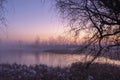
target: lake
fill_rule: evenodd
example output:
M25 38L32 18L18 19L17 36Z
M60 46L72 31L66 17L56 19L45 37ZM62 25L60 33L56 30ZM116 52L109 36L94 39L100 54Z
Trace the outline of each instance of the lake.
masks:
M18 51L20 52L0 52L0 63L8 63L12 64L13 63L22 64L31 65L40 64L44 64L49 66L53 66L54 67L59 66L63 67L71 65L73 63L78 61L81 56L77 54L59 54L55 53L43 52L22 52Z
M42 52L30 52L14 51L10 51L2 52L1 50L0 55L0 63L7 63L11 64L15 63L20 64L24 64L29 66L30 65L40 64L44 64L48 66L57 67L57 66L64 67L70 66L72 63L80 61L81 62L85 62L86 58L85 60L86 56L82 54L60 54L56 53ZM106 61L110 63L110 64L114 64L112 63L119 65L120 65L120 61L117 61L109 59L106 60L106 58L102 57L101 58L96 61L96 62L105 63ZM90 55L89 58L91 58Z

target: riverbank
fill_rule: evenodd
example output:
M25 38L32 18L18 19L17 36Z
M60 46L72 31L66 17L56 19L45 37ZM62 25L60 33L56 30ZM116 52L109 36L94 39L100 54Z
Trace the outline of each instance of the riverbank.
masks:
M0 64L0 80L119 80L120 78L120 66L115 66L107 64L92 64L88 70L85 70L84 68L84 64L80 63L75 63L73 64L69 67L64 68L56 67L55 68L46 66L47 65L38 65L30 66L14 64Z

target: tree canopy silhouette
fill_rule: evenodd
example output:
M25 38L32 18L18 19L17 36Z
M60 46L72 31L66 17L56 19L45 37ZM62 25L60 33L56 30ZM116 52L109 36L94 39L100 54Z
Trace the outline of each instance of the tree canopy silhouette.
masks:
M116 53L119 53L120 45L120 0L56 0L56 5L60 13L62 13L63 18L67 20L70 28L70 31L74 31L75 33L75 37L77 34L78 36L80 31L84 31L87 32L87 40L86 38L87 43L85 47L84 45L84 48L79 48L78 51L82 51L86 50L89 53L95 53L95 57L88 63L90 64L99 56L103 53L107 51L107 52L111 52L111 50L116 50ZM89 48L90 49L91 45L93 48L93 45L98 47L94 47L94 50L89 51L85 49Z

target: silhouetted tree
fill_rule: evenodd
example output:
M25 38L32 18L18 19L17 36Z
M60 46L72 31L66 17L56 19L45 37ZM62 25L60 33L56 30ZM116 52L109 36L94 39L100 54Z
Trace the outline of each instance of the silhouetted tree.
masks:
M93 59L89 62L87 66L88 66L99 56L106 51L108 52L108 51L112 50L117 47L117 51L119 54L120 50L119 51L120 47L120 0L56 0L56 5L60 12L63 18L67 20L71 31L75 32L75 36L79 35L80 30L81 31L85 31L84 32L88 33L86 43L87 43L86 46L85 45L83 49L79 48L78 51L82 51L86 50L89 53L95 53L95 55ZM95 45L94 50L88 51L85 49L89 49L93 47L93 45Z
M38 35L35 40L35 44L38 45L39 45L40 41L40 39Z
M6 2L6 0L0 0L0 27L6 26L6 19L4 15L5 15L5 5L4 5Z

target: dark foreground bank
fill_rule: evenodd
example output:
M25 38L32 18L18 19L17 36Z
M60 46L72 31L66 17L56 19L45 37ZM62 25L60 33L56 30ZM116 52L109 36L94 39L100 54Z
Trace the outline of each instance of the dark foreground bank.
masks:
M12 64L13 65L7 64L0 64L0 80L120 80L120 66L116 66L105 64L92 64L88 70L85 70L84 68L84 64L80 63L73 63L71 67L65 68L60 68L58 67L54 68L43 65L28 66L24 65Z

